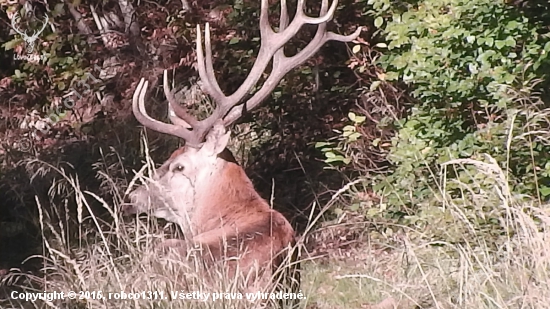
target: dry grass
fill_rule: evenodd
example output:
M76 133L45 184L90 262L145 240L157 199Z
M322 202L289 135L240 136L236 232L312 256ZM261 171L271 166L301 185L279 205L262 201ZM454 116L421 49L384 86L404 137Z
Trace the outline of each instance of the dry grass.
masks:
M484 161L468 160L452 160L445 165L473 165L480 175L491 177L495 185L491 190L483 192L476 191L475 200L479 206L499 204L500 223L507 227L507 233L495 236L479 230L464 216L461 206L465 200L471 200L473 190L465 190L462 199L450 198L442 188L441 213L445 211L452 215L456 226L466 226L467 231L460 240L452 243L426 239L422 229L403 227L403 233L381 237L371 233L361 242L361 246L330 256L321 263L310 263L305 273L304 285L309 287L307 293L314 308L523 308L547 308L550 297L550 204L539 204L537 199L514 194L506 182L505 174L494 159L487 157ZM341 228L353 232L352 228L340 223ZM452 225L440 228L453 229ZM345 235L340 235L340 239L345 239ZM322 238L329 238L328 234Z
M411 243L406 235L402 238L401 246L383 250L372 250L382 244L364 246L350 250L339 256L332 256L322 263L310 263L306 269L303 285L307 287L308 302L315 304L314 308L392 308L394 307L369 306L389 297L393 298L400 308L456 308L547 308L550 297L550 251L549 232L539 230L531 217L523 214L523 209L519 208L517 224L521 227L520 232L510 239L499 251L493 252L481 248L479 244L467 243L461 245L445 243ZM550 205L546 205L542 208L537 208L536 212L539 219L550 224ZM531 204L521 206L530 208ZM414 234L419 231L409 231Z
M303 251L302 292L306 298L300 304L300 308L473 308L547 308L550 297L550 246L548 226L550 222L550 205L539 205L527 198L518 199L510 192L501 171L495 163L468 161L448 164L474 164L480 171L494 176L501 207L506 210L506 218L501 218L510 226L510 233L501 237L506 240L495 249L481 232L473 239L469 237L458 243L422 241L422 230L406 229L399 235L378 237L356 231L365 230L366 222L356 218L351 222L338 222L319 230L315 229L319 217L312 217L310 227L301 240L316 238L317 244L313 251L318 252L320 247L329 247L330 239L345 239L345 249L335 248L324 251L325 256L321 257L306 252L303 240L298 247ZM51 222L38 201L46 260L44 276L36 277L13 270L1 279L2 284L23 292L56 291L102 291L103 300L91 295L88 299L23 301L11 299L0 300L0 308L254 308L263 306L261 302L242 299L223 299L206 301L171 299L174 292L227 293L242 292L246 280L242 278L229 278L223 271L223 266L206 270L194 259L185 262L156 254L153 248L159 239L174 233L172 225L161 225L154 219L122 220L117 205L110 205L91 192L82 191L76 178L65 174L66 181L75 193L75 202L79 215L85 209L89 209L91 200L102 205L112 217L111 223L105 223L92 216L78 219L88 229L80 231L77 239L69 239L68 226ZM168 299L149 299L127 300L109 299L109 293L151 291L145 296ZM462 222L460 209L451 199L442 201L442 207L453 209L456 222ZM334 196L325 209L338 202L338 194L347 190L347 186ZM354 233L352 246L346 237L345 233ZM479 203L492 202L478 195ZM492 198L495 194L486 193Z

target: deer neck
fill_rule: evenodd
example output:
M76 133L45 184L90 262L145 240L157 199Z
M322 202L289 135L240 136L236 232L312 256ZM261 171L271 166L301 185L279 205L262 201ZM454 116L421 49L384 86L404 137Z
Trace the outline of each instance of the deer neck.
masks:
M249 179L240 166L234 163L226 161L222 159L217 159L215 166L211 171L206 171L205 175L197 180L195 202L198 209L210 210L212 208L221 208L219 204L237 203L248 197L255 192Z
M231 220L237 213L248 212L254 210L250 208L257 205L256 201L262 200L254 188L252 183L243 170L238 164L218 158L214 172L200 179L196 184L195 199L196 212L193 220L198 228L206 222L212 222L212 220Z

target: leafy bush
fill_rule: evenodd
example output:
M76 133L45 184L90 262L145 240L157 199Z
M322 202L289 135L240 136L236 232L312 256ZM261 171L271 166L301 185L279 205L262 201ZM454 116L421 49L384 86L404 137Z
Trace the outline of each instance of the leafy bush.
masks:
M502 232L505 224L500 221L499 197L495 196L494 207L486 207L492 203L483 203L484 207L477 207L476 196L495 186L494 178L478 172L476 167L469 165L444 165L452 159L474 159L489 163L499 162L511 186L510 192L538 196L540 200L547 200L550 195L550 154L548 110L538 94L537 84L544 79L550 65L550 35L515 8L504 3L486 0L461 1L457 0L437 0L409 1L407 5L388 0L368 0L375 26L379 27L387 42L376 44L385 54L376 62L385 72L379 76L381 82L403 82L410 87L414 100L406 118L396 120L397 129L388 158L392 166L390 174L375 178L374 189L384 199L378 210L369 210L369 214L397 218L405 224L432 223L430 237L439 235L449 240L449 230L436 227L453 226L453 220L445 220L446 210L440 207L447 198L459 200L468 220L480 228L498 234ZM347 150L350 145L342 136L341 141L346 145L339 148ZM346 157L331 156L339 161L347 162Z

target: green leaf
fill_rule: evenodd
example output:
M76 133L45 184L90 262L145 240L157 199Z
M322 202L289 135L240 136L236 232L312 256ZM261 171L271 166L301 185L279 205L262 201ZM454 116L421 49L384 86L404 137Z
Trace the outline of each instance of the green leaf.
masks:
M53 15L55 16L59 16L63 14L64 14L64 3L58 3L54 5Z
M365 214L369 217L373 217L376 216L379 212L380 211L376 208L370 208L367 210L367 214Z
M301 73L305 75L309 75L313 73L312 72L311 68L307 67L305 67L305 68L301 70Z
M230 45L232 45L237 43L241 40L237 37L233 37L229 42Z
M507 29L512 30L516 30L514 29L518 28L519 23L517 21L513 20L511 22L510 20L506 26Z
M541 186L540 190L540 194L544 197L546 197L550 195L550 187L545 186Z
M380 28L382 25L384 20L382 20L384 19L380 16L376 18L374 22L375 27Z
M366 116L356 116L354 121L356 124L360 124L362 123L366 120Z
M358 140L362 135L361 134L357 132L354 132L349 135L348 140L350 142L354 142Z
M344 133L347 132L355 132L356 129L355 126L350 125L346 125L343 129Z
M10 50L17 46L21 41L21 40L16 38L3 44L5 51Z
M513 83L516 78L516 76L515 75L506 73L504 76L504 79L506 83L510 85L511 84Z
M332 144L328 142L316 142L314 147L316 148L320 148L328 146L331 146Z
M369 91L373 91L377 89L381 83L381 81L374 81L370 86L369 88L371 90Z
M352 50L352 51L355 55L357 53L361 50L361 46L359 45L355 45Z

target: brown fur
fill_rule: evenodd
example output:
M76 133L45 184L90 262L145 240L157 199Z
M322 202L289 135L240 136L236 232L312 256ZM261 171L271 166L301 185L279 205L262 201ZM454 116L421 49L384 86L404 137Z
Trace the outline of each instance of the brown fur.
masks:
M280 256L286 252L286 247L295 245L295 237L293 228L283 215L277 211L272 209L267 202L259 196L243 169L236 162L231 152L226 149L218 157L225 161L223 170L210 186L217 190L210 190L208 196L198 197L197 206L200 210L192 220L198 234L192 238L194 243L208 249L214 258L219 259L241 255L239 262L241 268L246 265L253 265L254 260L261 264L273 263L273 267L278 267L282 260ZM186 150L182 147L174 152L170 158L172 159L180 155Z
M226 237L226 245L229 250L226 254L237 255L237 248L248 251L240 260L240 265L252 265L252 261L267 262L273 260L275 256L284 252L286 247L295 243L294 236L294 230L282 214L270 208L269 204L258 195L249 179L244 172L242 168L235 163L227 162L217 182L211 185L219 189L209 195L203 206L197 206L202 210L196 217L196 224L199 234L193 238L194 242L206 245L215 256L222 254L224 244L221 237Z
M268 280L284 261L293 263L293 267L285 266L286 276L279 277L285 282L278 280L274 283L285 283L285 289L291 289L295 290L299 283L299 278L296 249L289 262L287 255L289 248L295 246L295 234L293 228L283 215L272 208L256 191L252 183L242 168L237 163L231 152L226 149L217 154L216 166L207 177L208 183L203 183L194 188L194 211L191 220L191 228L193 232L189 240L194 246L202 248L201 256L205 262L210 263L225 260L229 276L234 276L237 269L246 276L256 272L263 284L268 284ZM157 174L162 178L169 170L176 159L187 162L186 153L187 149L183 147L173 152L169 159L157 170ZM161 244L162 249L175 248L181 256L186 256L189 245L185 241L172 239ZM192 169L200 170L206 168L198 164L190 164Z

